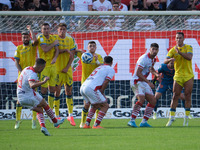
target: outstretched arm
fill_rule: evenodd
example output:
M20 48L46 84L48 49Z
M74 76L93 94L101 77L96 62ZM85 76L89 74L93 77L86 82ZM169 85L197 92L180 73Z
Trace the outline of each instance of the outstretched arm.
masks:
M29 84L32 89L36 88L47 82L49 79L49 77L45 77L44 80L39 82L35 81L29 81Z

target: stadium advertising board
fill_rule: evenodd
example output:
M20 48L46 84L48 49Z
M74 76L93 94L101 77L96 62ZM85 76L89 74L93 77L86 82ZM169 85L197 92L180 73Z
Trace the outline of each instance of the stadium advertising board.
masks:
M158 43L160 47L160 50L157 57L157 62L155 65L156 70L164 60L166 56L168 51L171 47L175 45L175 36L176 31L138 32L128 32L116 31L114 32L104 32L84 33L80 33L72 34L75 39L79 49L87 50L87 45L88 41L93 40L97 41L97 52L103 56L110 55L114 58L114 63L113 65L116 71L114 79L117 80L130 80L134 70L137 59L144 53L149 51L150 44L154 42ZM14 64L13 55L17 45L21 44L21 34L1 33L0 36L0 82L15 82L17 78L17 70ZM192 45L193 49L193 68L195 76L195 79L200 79L200 62L198 57L200 54L200 39L199 37L200 31L185 31L185 43ZM79 64L76 69L74 73L74 81L81 81L81 64ZM151 76L148 77L151 79Z

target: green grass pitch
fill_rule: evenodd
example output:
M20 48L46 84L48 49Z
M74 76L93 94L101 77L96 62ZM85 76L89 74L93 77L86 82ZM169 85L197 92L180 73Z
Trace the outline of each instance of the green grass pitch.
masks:
M101 125L106 129L79 129L80 119L75 119L76 125L75 127L71 126L66 119L59 129L55 128L51 125L47 119L46 121L46 126L52 136L47 137L43 135L40 131L39 122L37 125L37 129L33 130L31 128L31 120L23 120L19 129L17 130L14 129L14 125L15 121L11 120L0 121L0 149L3 150L200 150L200 118L197 118L189 120L189 127L182 127L183 121L184 120L181 118L175 121L172 127L165 127L166 122L167 124L168 119L160 119L154 120L150 119L149 122L154 128L132 128L127 126L128 119L104 119ZM141 119L137 119L136 123L139 125Z

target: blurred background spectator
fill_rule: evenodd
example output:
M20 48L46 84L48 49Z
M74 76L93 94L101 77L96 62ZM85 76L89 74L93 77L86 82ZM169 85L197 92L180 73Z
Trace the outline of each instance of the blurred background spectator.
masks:
M58 0L50 0L50 6L49 10L52 11L61 11L60 4Z
M130 6L129 11L138 11L143 9L143 6L141 0L130 0Z
M61 0L61 7L62 11L70 11L71 5L72 4L72 0Z
M167 6L167 10L188 10L189 6L189 0L172 0L168 7Z
M40 0L42 10L47 11L49 10L49 1L47 0Z
M35 11L35 5L33 3L29 3L27 10L30 11Z
M12 9L14 11L26 11L25 4L25 0L16 0L14 4L14 8L13 6Z
M119 4L119 11L128 11L128 9L127 5L126 5L122 3L121 4L121 0L114 0L114 2L118 2Z
M35 8L35 11L41 11L42 10L42 6L41 5L40 0L33 0L33 4ZM30 4L30 3L29 2L29 4Z
M194 0L192 4L192 9L195 10L200 10L200 0Z
M5 11L3 10L2 9L4 5L4 8L5 10L6 11L11 9L12 8L11 1L9 0L0 0L0 8L2 11ZM6 7L8 6L8 10ZM5 6L6 4L7 6Z
M72 0L71 11L92 11L92 0Z
M111 11L112 7L112 5L110 1L106 0L98 0L94 2L93 3L93 11Z
M9 11L10 10L8 5L4 4L0 4L0 11Z

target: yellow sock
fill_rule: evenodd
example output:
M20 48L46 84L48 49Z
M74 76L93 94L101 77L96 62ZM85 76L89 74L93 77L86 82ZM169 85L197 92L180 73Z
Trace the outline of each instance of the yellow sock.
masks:
M32 120L36 120L37 112L36 111L32 111Z
M21 119L21 113L22 107L21 106L17 104L16 109L16 121L20 121Z
M98 114L100 110L98 108L96 111L95 123L96 122L98 115Z
M58 117L59 115L60 101L60 99L56 98L55 98L54 102L55 116Z
M86 118L88 114L88 109L87 111L84 107L82 111L81 123L86 123Z
M174 117L175 115L175 111L170 111L170 117Z
M66 101L68 109L68 114L72 114L73 112L73 100L71 96L69 97L71 98L67 97L66 100Z
M189 116L190 115L190 111L185 111L185 116Z
M51 109L53 110L54 100L54 93L50 93L48 96L48 103Z

